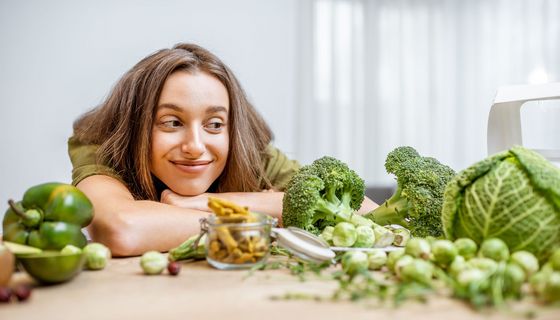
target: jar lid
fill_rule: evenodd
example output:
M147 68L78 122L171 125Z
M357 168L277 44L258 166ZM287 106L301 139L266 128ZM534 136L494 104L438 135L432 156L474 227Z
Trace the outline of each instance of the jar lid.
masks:
M302 259L314 262L320 263L331 260L335 257L335 253L324 240L302 229L291 227L286 228L273 228L272 230L276 237L278 245L286 249L294 255Z

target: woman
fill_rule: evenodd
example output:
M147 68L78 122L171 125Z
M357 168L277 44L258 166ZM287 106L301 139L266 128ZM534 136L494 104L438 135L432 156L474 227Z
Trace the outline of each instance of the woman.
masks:
M91 199L95 210L95 217L88 229L93 240L106 244L115 256L139 255L149 250L167 251L199 231L199 219L206 216L208 195L224 198L249 207L253 210L280 217L284 186L299 167L298 163L290 160L278 150L270 145L272 134L268 126L248 101L239 83L230 70L215 56L201 47L190 44L179 44L171 49L163 49L143 59L120 79L106 100L98 107L79 118L74 125L74 136L69 139L69 152L73 167L73 183ZM367 211L376 204L367 199L362 211Z

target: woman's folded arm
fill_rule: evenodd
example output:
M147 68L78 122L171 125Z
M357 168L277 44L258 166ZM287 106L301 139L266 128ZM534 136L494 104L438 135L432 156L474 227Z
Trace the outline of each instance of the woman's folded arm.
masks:
M88 197L92 201L94 208L94 219L87 228L93 241L102 243L110 248L114 256L131 256L140 255L149 250L155 250L163 252L175 247L191 236L199 233L199 219L208 216L208 212L174 206L154 201L142 200L135 200L127 188L119 180L103 175L96 175L85 178L77 185Z

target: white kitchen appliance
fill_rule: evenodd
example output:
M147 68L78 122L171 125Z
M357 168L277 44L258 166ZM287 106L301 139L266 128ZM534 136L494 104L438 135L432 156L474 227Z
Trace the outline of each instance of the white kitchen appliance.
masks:
M527 102L560 99L560 82L558 83L553 83L534 85L521 85L500 87L498 90L489 114L487 140L488 154L490 155L510 148L515 145L523 145L521 118L521 107ZM560 167L560 117L558 117L558 126L554 137L546 137L550 141L555 141L556 147L544 149L534 149L554 164ZM560 115L558 111L555 115Z

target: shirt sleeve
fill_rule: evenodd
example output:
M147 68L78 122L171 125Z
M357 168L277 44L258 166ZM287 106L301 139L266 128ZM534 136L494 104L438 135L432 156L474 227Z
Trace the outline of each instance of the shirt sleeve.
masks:
M287 184L292 177L300 168L300 164L295 160L291 160L283 153L278 149L271 145L268 145L265 151L268 156L266 157L267 159L265 163L265 172L266 176L276 190L283 191Z
M124 182L119 174L109 166L97 163L96 154L99 147L98 145L90 144L83 144L74 137L68 139L68 152L73 167L72 172L72 184L76 185L81 181L86 178L93 175L106 175L117 179L122 182Z

